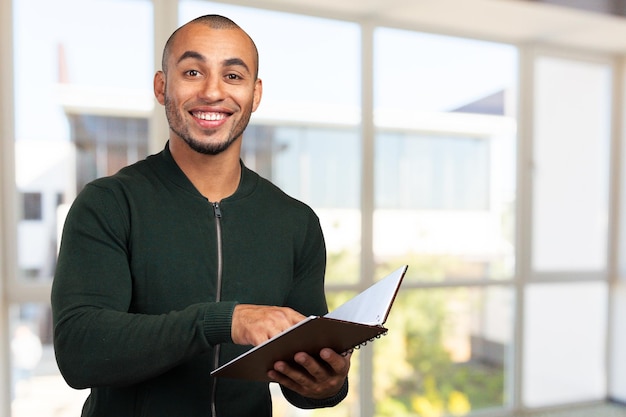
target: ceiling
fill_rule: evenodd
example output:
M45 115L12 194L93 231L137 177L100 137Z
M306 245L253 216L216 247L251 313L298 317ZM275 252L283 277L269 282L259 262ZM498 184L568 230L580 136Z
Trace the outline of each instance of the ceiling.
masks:
M607 13L614 10L617 3L624 4L624 0L586 0L582 2L586 9L595 4L597 12L576 7L582 0L544 0L540 1L522 0L230 0L230 4L239 4L344 19L371 22L375 24L425 31L440 32L448 34L517 44L546 45L576 50L608 52L626 55L626 17Z

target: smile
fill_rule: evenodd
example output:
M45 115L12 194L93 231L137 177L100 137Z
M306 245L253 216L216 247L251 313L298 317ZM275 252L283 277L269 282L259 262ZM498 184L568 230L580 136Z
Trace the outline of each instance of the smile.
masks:
M192 112L191 114L195 117L204 120L211 121L215 121L222 120L226 118L226 114L217 112Z

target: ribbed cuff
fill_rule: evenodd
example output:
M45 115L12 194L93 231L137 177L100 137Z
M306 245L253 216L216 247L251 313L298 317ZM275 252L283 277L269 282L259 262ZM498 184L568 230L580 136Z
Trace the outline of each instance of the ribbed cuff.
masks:
M235 307L238 303L234 301L227 301L225 302L210 303L205 311L203 329L205 336L211 345L216 345L220 343L232 343L232 336L231 331L233 312Z
M332 397L324 399L318 399L320 400L308 398L308 401L312 404L314 408L319 408L332 407L336 405L342 401L346 397L348 393L348 379L347 377L341 389L337 394Z
M341 389L338 393L331 397L323 399L315 399L301 396L298 394L282 386L280 386L286 399L294 406L303 409L312 409L332 407L337 405L347 396L349 387L348 379L347 377Z

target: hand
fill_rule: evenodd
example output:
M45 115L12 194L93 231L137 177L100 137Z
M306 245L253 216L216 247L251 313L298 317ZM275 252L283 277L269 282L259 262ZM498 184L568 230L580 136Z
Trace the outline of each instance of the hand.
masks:
M264 342L279 333L303 320L305 316L288 307L265 306L245 304L239 304L234 309L231 328L231 338L235 344L246 345L257 345Z
M269 370L268 375L270 379L299 394L308 398L321 399L329 398L337 394L341 389L348 374L350 364L351 354L343 355L337 353L331 349L326 348L321 350L319 360L303 352L299 352L294 356L294 360L301 368L297 368L284 361L274 363L274 370Z

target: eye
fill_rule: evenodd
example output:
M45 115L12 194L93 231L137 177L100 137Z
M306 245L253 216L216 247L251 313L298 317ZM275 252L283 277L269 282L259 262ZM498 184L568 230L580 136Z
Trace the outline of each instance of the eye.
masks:
M229 73L231 74L227 74L226 77L229 80L235 81L237 80L241 80L242 78L242 77L234 73Z
M189 70L185 71L185 74L190 77L198 77L200 74L200 72L196 70L192 69L193 70Z

